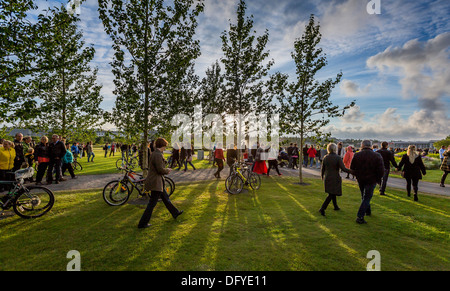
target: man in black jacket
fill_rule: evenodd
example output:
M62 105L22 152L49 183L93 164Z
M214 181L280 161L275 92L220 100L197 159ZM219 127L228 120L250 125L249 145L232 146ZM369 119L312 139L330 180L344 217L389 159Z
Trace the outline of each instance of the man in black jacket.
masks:
M66 150L65 146L63 142L59 140L59 136L54 134L52 137L52 141L49 145L49 156L50 160L47 171L47 184L52 184L53 176L52 178L53 169L55 169L55 182L57 185L61 181L66 180L61 177L61 173L62 159L66 154Z
M355 173L361 193L362 201L357 216L356 222L360 224L365 224L364 215L371 215L371 209L370 204L376 184L381 184L381 180L384 174L384 165L382 157L379 153L372 151L372 142L368 140L364 140L361 145L361 151L355 154L352 160L350 167Z
M21 133L17 133L15 136L14 145L14 149L16 153L16 156L14 161L14 165L12 171L13 172L14 172L20 169L22 165L25 160L23 150L22 139L23 141L23 134Z
M390 171L390 166L391 162L392 164L395 168L399 168L395 160L394 155L392 151L388 150L388 145L387 141L382 143L382 148L376 152L378 153L382 156L383 160L384 168L384 174L382 179L382 183L380 189L380 195L385 195L385 190Z

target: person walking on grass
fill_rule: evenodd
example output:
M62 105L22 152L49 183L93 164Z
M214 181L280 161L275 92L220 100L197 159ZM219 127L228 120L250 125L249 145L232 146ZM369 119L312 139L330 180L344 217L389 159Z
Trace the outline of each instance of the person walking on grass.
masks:
M391 163L395 168L399 168L395 160L394 154L388 148L388 143L386 142L382 142L382 145L381 143L382 148L376 152L378 153L382 156L384 165L384 175L382 179L382 183L380 189L380 195L386 195L385 192L386 187L388 178L389 178L390 169Z
M219 179L222 177L220 177L220 173L224 168L224 163L225 159L222 146L222 143L218 143L214 153L216 162L218 167L217 171L214 174L214 176Z
M345 166L341 157L336 154L337 149L337 145L331 142L327 147L327 151L328 153L323 159L321 171L321 176L324 183L325 191L328 195L324 202L319 210L321 215L325 216L325 211L331 201L333 202L334 210L340 210L337 204L337 197L342 195L342 179L340 175L340 169L344 172L351 173L353 172Z
M409 198L411 195L411 183L414 193L414 201L418 201L418 182L422 179L422 175L426 175L426 170L421 157L419 153L416 151L416 147L413 145L409 145L407 152L402 158L398 166L399 170L403 170L402 176L406 179L407 185L407 194Z
M372 142L368 140L364 140L361 144L361 150L354 154L350 168L356 177L361 194L362 200L357 215L356 223L363 224L367 223L364 218L367 214L369 217L372 213L370 204L376 184L381 184L381 180L384 174L384 167L383 160L380 154L372 150Z
M34 157L35 157L35 163L37 166L36 185L42 185L42 180L47 169L50 161L49 154L48 139L46 136L42 136L39 144L37 145L36 145Z
M350 168L352 159L353 159L354 153L352 147L353 146L348 146L345 154L343 160L343 164L344 162L345 167ZM347 174L346 179L350 179L349 175L351 174L348 171ZM354 176L352 174L353 178L354 180Z
M450 171L450 144L447 149L443 154L444 159L443 157L442 163L440 169L444 172L441 178L440 187L445 187L445 181L447 176Z
M151 192L150 200L138 224L138 228L146 228L150 226L149 222L151 218L152 213L160 198L174 219L175 219L184 212L183 211L179 211L171 202L164 186L164 176L170 173L172 169L170 168L165 168L165 163L163 153L167 146L168 142L162 138L158 138L155 143L155 150L150 159L148 174L144 183L144 189Z
M94 152L93 151L92 141L91 141L87 143L86 148L87 157L87 162L94 162L93 160L95 156Z
M66 153L62 160L62 167L61 172L62 170L62 176L64 176L66 170L68 170L70 175L72 179L77 179L77 178L74 173L74 171L72 165L74 158L72 153L70 149L70 145L68 144L66 144Z
M269 177L270 171L272 168L276 170L277 174L280 176L282 175L279 170L278 165L278 159L277 161L278 155L278 151L271 143L270 149L268 155L268 164L267 177Z

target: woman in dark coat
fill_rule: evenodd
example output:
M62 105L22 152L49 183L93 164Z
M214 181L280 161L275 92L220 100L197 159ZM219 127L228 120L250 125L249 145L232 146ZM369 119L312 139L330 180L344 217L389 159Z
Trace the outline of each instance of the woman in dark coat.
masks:
M49 155L48 138L45 136L43 136L40 143L36 146L34 156L37 167L36 185L42 185L42 180L50 162Z
M327 147L328 154L323 158L321 173L322 180L324 181L325 191L328 195L322 206L319 211L325 217L325 211L331 201L332 201L334 206L334 210L338 210L340 209L337 204L336 196L342 196L342 179L340 175L340 170L347 173L353 173L350 169L346 168L343 162L341 157L336 154L337 147L335 143L330 143Z
M406 180L407 184L407 193L409 198L411 195L411 183L414 191L414 201L418 201L418 195L417 197L418 189L418 181L422 179L422 174L426 176L426 170L421 157L416 151L415 145L410 145L407 150L407 154L403 155L398 167L400 171L403 167L403 176Z
M168 143L165 139L158 138L155 143L155 151L151 155L149 166L148 174L144 182L144 187L146 191L151 191L150 200L138 224L138 228L145 228L150 226L149 222L151 218L153 210L157 204L158 200L161 199L166 207L173 217L175 219L184 212L178 210L171 202L168 195L164 189L164 176L170 173L171 169L165 168L165 161L163 155L163 153Z

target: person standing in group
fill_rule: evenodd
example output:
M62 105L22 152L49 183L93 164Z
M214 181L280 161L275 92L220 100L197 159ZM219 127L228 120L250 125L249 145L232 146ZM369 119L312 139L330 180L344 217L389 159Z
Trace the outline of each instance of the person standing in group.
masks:
M80 153L80 151L76 143L77 142L73 142L73 143L70 150L71 150L73 157L73 158L77 159Z
M384 167L383 160L380 154L377 153L372 150L372 143L368 140L364 140L361 144L361 150L354 154L350 167L357 179L361 194L362 201L357 214L356 222L359 224L363 224L367 223L364 219L365 215L371 215L371 208L370 204L376 184L381 184L381 180L384 174Z
M86 148L87 158L87 162L94 162L93 160L95 156L94 152L93 151L92 141L91 141L87 143Z
M22 133L17 133L15 136L14 145L15 155L14 166L12 170L13 172L16 171L21 168L22 165L25 160L24 157L22 139L23 141L23 137Z
M112 153L112 156L115 156L116 146L117 145L113 142L111 145L110 153L109 155L110 157Z
M352 159L353 159L354 154L353 151L352 146L348 146L345 154L343 160L343 164L344 162L345 167L350 168ZM349 175L351 174L348 171L347 174L346 179L350 179ZM352 174L353 178L354 180L354 176Z
M53 169L55 169L55 182L57 185L61 181L66 180L62 178L61 175L62 158L66 155L66 149L64 143L60 141L58 135L52 135L52 141L49 145L49 159L50 157L49 165L47 171L47 184L52 184L53 177Z
M303 149L302 148L303 160L303 166L306 167L307 167L308 163L308 149L309 149L307 144L306 143Z
M440 150L439 151L439 155L441 163L442 165L444 158L444 153L446 150L445 151L445 147L446 146L442 145Z
M310 168L314 167L313 166L313 163L317 153L317 151L314 146L315 145L311 145L309 149L308 148L307 153L309 160L310 164Z
M385 192L386 187L390 172L390 167L391 163L395 168L399 168L395 160L394 154L388 148L388 143L386 142L382 142L382 145L381 143L382 148L376 152L378 153L382 156L383 160L384 168L384 174L380 188L380 195L386 195Z
M290 145L287 149L287 153L289 161L288 168L293 168L293 160L292 156L293 148L293 143L290 143Z
M339 142L337 146L337 152L336 152L338 156L339 156L343 159L345 155L346 152L343 146L342 142Z
M172 158L170 168L174 168L173 167L176 162L178 166L181 167L180 158L180 147L178 143L176 143L173 145L172 154Z
M268 153L268 166L267 175L269 178L270 171L272 168L276 170L277 174L280 176L282 175L279 170L278 165L278 159L277 161L278 155L278 151L272 144L271 146Z
M321 162L323 157L321 155L321 150L319 145L317 145L316 154L314 160L315 158L316 168L316 169L320 169L321 165Z
M62 176L64 176L66 170L68 170L70 175L72 179L77 179L77 178L74 173L73 166L72 168L73 159L73 155L70 149L70 145L68 143L66 146L66 152L63 158L62 159L62 167L61 172L62 170Z
M270 147L266 148L264 144L259 145L261 144L258 143L258 147L255 156L255 161L254 166L252 171L258 174L266 175L268 170L267 167L266 163L267 155L266 153L270 150Z
M298 168L299 153L299 149L296 143L294 143L294 146L292 150L292 169Z
M224 168L224 163L225 159L222 146L222 143L218 143L214 153L216 162L218 167L218 169L214 174L215 177L218 178L222 178L220 177L220 173Z
M226 162L230 169L229 176L232 172L232 168L233 164L237 161L237 151L236 146L233 145L235 144L231 144L228 146L227 153Z
M48 139L46 136L42 136L40 142L35 148L35 162L37 166L36 185L42 185L42 180L47 169L50 161L49 154Z
M138 228L145 228L150 226L149 222L151 218L153 210L157 204L158 200L161 198L165 206L169 211L175 220L184 211L179 211L171 202L164 186L164 175L170 174L171 168L165 168L165 163L163 153L168 143L164 138L158 138L155 143L155 150L150 159L148 174L145 180L144 187L146 191L151 191L150 200L138 224Z
M420 155L416 150L415 144L408 147L407 154L403 155L401 160L398 166L399 170L403 170L402 176L406 179L407 185L407 194L409 198L411 195L411 183L413 188L414 194L414 201L418 201L418 182L422 179L422 175L426 175L426 170Z
M15 177L13 174L9 174L13 169L15 164L16 152L14 148L14 143L7 140L3 140L2 147L0 147L0 181L13 181ZM5 190L9 190L9 185L5 184L0 184L0 192L3 192Z
M342 196L342 179L340 175L340 169L344 172L351 173L352 171L345 166L342 159L336 154L337 148L336 144L330 143L327 147L327 151L328 153L323 159L321 171L321 176L324 183L325 191L328 195L326 199L319 210L321 215L325 216L325 211L331 201L333 202L334 210L340 210L337 204L337 196Z
M184 170L186 173L187 169L187 165L190 164L192 166L193 170L197 170L196 169L192 162L193 160L194 149L193 148L190 143L187 143L186 148L185 168ZM222 152L223 154L223 151Z
M444 172L441 178L440 187L445 187L445 181L448 174L450 170L450 144L447 149L443 154L444 160L443 158L442 163L440 169Z
M183 142L182 144L181 142L180 155L180 165L178 169L179 171L184 164L185 166L186 154L186 149Z
M106 158L107 157L108 149L109 148L108 143L106 143L103 148L103 149L105 153L104 157Z

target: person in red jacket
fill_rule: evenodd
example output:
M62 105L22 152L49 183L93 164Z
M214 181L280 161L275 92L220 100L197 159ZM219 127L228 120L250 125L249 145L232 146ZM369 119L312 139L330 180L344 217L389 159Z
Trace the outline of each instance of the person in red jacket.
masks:
M317 151L314 147L314 145L311 145L307 152L310 162L310 166L312 169L313 165L313 162L316 155Z
M220 176L220 172L223 170L224 166L225 157L224 156L222 145L221 143L218 143L216 149L214 153L215 159L216 162L218 166L218 170L214 173L214 176L217 178L221 178Z

